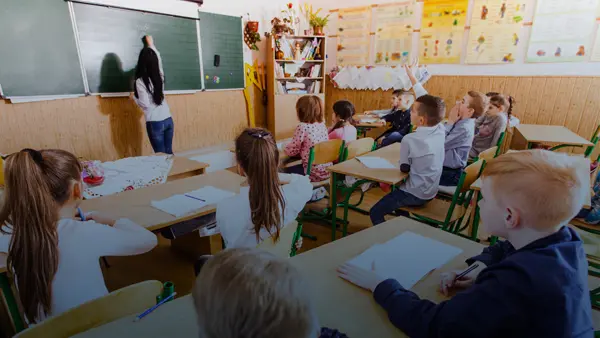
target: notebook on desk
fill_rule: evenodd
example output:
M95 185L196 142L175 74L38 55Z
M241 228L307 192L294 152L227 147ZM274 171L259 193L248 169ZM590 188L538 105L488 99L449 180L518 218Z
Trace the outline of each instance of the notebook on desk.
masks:
M406 232L382 244L376 244L371 247L358 256L346 262L367 270L373 270L379 275L383 277L396 279L404 288L409 289L411 288L424 277L432 271L441 267L448 262L461 253L462 249L410 232Z

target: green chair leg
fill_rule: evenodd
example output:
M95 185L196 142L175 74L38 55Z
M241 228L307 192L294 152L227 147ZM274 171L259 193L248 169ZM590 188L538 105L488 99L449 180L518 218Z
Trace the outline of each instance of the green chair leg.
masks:
M17 303L11 288L9 280L6 273L0 273L0 288L2 289L2 293L5 298L8 309L15 328L17 334L18 333L25 329Z

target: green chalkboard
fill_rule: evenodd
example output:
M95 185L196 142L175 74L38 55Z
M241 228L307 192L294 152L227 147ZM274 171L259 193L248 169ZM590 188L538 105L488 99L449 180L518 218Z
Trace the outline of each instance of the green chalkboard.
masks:
M209 13L200 12L200 28L202 59L206 89L229 89L244 88L244 67L243 44L242 22L240 17L235 17ZM215 66L215 55L219 55L220 59L220 63L218 67Z
M142 39L143 35L152 35L156 46L162 57L165 76L165 90L185 90L202 89L199 50L197 34L197 20L116 8L75 3L74 9L79 37L81 53L91 93L104 93L127 92L132 90L135 71L139 53L143 47Z
M1 0L0 5L0 85L6 97L25 96L42 96L80 94L85 94L84 86L71 19L67 2L60 0Z

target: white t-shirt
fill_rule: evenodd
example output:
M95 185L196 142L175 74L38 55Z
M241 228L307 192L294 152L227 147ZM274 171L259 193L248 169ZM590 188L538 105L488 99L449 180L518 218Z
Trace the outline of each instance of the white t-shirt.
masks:
M263 228L260 232L260 242L257 242L256 236L251 218L251 213L249 197L249 187L242 187L240 193L237 195L217 203L216 222L220 232L227 248L233 248L246 247L251 248L255 247L264 240L271 237L267 230ZM280 178L284 181L289 181L290 183L281 186L284 199L286 203L281 224L282 228L294 221L312 196L312 185L308 177L294 174L280 174Z
M113 227L91 221L83 222L70 219L62 219L57 224L58 237L59 265L52 284L53 297L51 315L55 316L84 303L108 294L99 261L102 256L125 256L141 254L149 251L157 245L157 238L153 233L127 219L119 219ZM9 247L12 235L0 235L0 252L8 253ZM39 321L45 318L40 316Z
M172 116L171 115L169 106L165 98L161 105L156 105L153 99L152 92L153 90L152 83L149 83L150 88L147 88L141 77L135 81L136 90L137 88L138 97L133 96L136 103L143 111L147 122L155 122L162 121ZM150 48L154 50L158 57L160 73L163 87L164 87L164 75L161 56L157 49L152 46Z

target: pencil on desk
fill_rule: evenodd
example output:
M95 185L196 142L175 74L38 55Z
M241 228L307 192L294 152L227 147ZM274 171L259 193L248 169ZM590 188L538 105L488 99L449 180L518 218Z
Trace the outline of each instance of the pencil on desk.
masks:
M175 292L173 293L155 305L136 317L134 320L134 322L136 322L140 320L146 316L151 313L159 307L170 300L174 298L177 293Z

